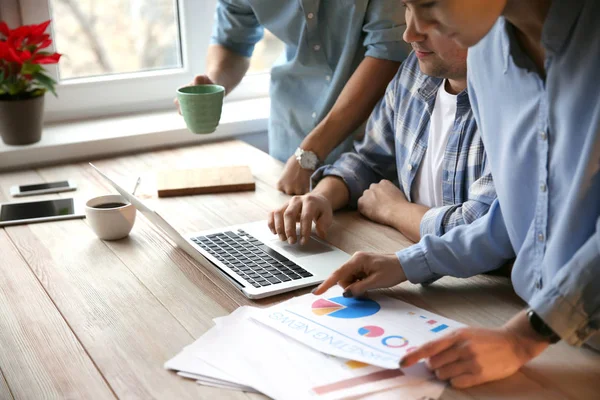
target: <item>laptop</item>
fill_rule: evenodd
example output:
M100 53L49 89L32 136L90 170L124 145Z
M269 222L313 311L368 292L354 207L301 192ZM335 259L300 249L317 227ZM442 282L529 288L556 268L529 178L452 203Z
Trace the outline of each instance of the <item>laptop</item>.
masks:
M336 269L350 259L350 255L314 236L304 245L290 245L282 241L268 229L267 220L184 234L180 233L155 211L138 198L125 190L90 163L93 168L153 224L161 230L182 249L201 264L206 265L207 260L217 272L249 298L258 299L321 283L326 278Z

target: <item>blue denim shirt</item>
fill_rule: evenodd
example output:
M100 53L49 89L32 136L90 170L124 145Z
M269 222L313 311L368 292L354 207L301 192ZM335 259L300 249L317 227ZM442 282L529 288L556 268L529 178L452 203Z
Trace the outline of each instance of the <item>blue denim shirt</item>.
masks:
M394 182L403 192L408 201L412 201L411 194L415 179L428 145L430 120L439 87L443 83L442 79L428 76L422 73L416 56L411 53L387 88L384 98L378 103L369 119L364 140L356 144L355 151L343 154L334 164L321 167L312 176L312 186L325 176L333 175L342 178L348 187L350 197L349 206L356 207L359 198L370 185L384 179ZM468 92L464 89L457 97L457 108L454 125L446 146L443 162L442 182L443 206L432 208L425 213L420 224L421 237L427 234L442 235L454 227L472 222L485 214L496 197L492 176L488 169L485 151L469 102Z
M573 345L590 344L597 348L600 343L600 164L600 15L600 2L593 0L553 0L543 29L542 42L546 51L544 80L531 60L522 50L515 37L514 27L501 18L487 36L469 51L469 94L491 167L498 198L487 215L471 224L456 228L442 238L427 236L418 244L397 254L411 282L422 282L441 275L467 277L496 268L508 259L517 256L511 276L515 290L562 339Z
M394 0L229 0L218 0L212 43L222 45L246 57L251 57L255 44L262 38L264 27L285 43L285 51L271 72L271 111L269 123L269 146L271 155L282 161L287 161L301 142L330 110L347 82L365 56L388 60L401 61L408 55L406 44L401 40L404 29L404 9ZM351 149L352 141L351 136L328 157L329 162L335 160L342 152Z

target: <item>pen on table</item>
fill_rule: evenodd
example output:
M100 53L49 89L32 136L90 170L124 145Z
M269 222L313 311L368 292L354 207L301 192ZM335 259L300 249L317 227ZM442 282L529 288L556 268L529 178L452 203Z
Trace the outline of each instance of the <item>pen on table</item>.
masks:
M138 177L132 192L132 195L135 195L137 189L141 181L141 177Z

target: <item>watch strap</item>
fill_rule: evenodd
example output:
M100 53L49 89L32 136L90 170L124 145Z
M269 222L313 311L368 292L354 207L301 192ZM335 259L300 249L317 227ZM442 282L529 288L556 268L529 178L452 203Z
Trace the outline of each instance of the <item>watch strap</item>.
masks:
M552 344L556 343L562 339L557 335L542 319L533 309L528 309L527 315L529 322L533 330L538 334L546 339Z

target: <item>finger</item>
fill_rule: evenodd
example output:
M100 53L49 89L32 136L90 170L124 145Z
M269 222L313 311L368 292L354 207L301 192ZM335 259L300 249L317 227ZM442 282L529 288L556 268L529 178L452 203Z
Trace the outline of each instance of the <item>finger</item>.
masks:
M174 103L178 111L179 115L182 115L180 106L179 102L177 98L175 98L174 101Z
M467 388L481 384L487 381L480 374L476 375L469 373L464 374L454 378L450 379L450 383L452 387L462 389Z
M196 76L194 79L194 85L211 84L212 82L207 76L201 75L200 76Z
M453 346L448 349L443 351L438 354L433 356L428 359L427 363L430 369L436 370L446 365L453 363L458 360L462 358L462 354L458 346Z
M285 193L284 186L282 180L279 180L277 183L277 190L278 190Z
M274 223L276 232L281 240L284 241L286 240L285 233L285 229L284 225L283 214L288 205L286 204L283 208L279 210L274 213Z
M306 181L302 186L300 189L303 192L300 194L305 194L309 192L310 188L310 185L308 181ZM309 179L310 181L310 178Z
M296 223L298 216L302 211L302 201L295 197L290 200L289 205L284 214L284 224L285 234L287 239L290 244L295 244L297 239L296 234Z
M338 270L336 270L315 289L314 289L312 293L316 295L320 295L324 293L332 287L337 284L338 280L339 280L338 275Z
M325 239L327 235L327 231L331 225L332 223L332 213L328 212L322 212L318 218L316 220L316 229L318 236L322 238L323 239Z
M274 211L268 213L268 226L271 231L273 234L277 234L275 227L274 218Z
M459 377L459 376L464 374L473 372L473 360L459 361L453 362L435 370L435 374L439 380L448 380Z
M315 220L318 216L318 211L314 205L308 204L303 209L300 223L301 235L301 244L303 245L307 244L310 237L312 229L312 223L314 218Z
M364 194L358 199L357 204L357 209L359 213L363 214L364 202Z
M332 273L323 283L312 292L315 294L322 294L335 285L340 281L347 280L355 275L357 269L357 265L361 263L357 263L357 259L361 258L361 253L356 253L352 258Z
M455 333L452 333L441 338L427 343L421 346L408 354L401 360L400 365L402 367L408 367L414 365L422 359L432 357L451 347L461 340L463 340L461 336Z
M374 289L381 287L378 283L378 277L374 274L366 277L365 279L359 280L349 285L344 287L345 291L352 295L354 297L359 297L364 295L367 290Z

